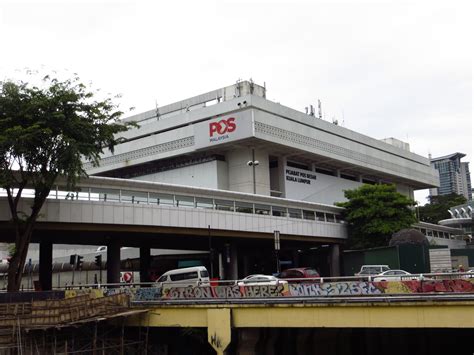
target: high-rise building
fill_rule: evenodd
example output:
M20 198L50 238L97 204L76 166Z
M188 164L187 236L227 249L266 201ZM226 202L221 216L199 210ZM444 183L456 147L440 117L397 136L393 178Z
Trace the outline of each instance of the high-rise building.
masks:
M445 195L455 193L463 196L468 200L472 200L472 192L469 168L469 162L461 162L461 158L465 157L465 154L457 152L446 156L431 159L431 166L438 170L440 179L440 186L437 188L430 188L430 196Z

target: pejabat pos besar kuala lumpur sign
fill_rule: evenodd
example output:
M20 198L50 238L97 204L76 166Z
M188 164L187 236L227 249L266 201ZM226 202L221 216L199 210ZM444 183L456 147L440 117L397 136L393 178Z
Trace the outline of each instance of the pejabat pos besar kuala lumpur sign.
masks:
M239 112L227 115L222 115L209 120L198 123L194 127L195 147L200 148L207 147L251 137L253 136L253 129L252 116L250 111L246 112Z

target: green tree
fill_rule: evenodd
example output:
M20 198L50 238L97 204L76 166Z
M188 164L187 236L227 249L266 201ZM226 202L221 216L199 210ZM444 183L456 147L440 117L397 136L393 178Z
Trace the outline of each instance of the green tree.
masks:
M404 228L409 228L416 220L413 212L410 207L416 205L413 200L397 192L395 185L369 185L367 184L353 190L345 190L345 196L348 201L336 204L345 208L343 215L344 219L348 222L349 232L348 246L353 249L358 249L385 246L387 246L390 238L392 234Z
M453 193L447 195L429 196L430 203L424 205L418 208L419 215L420 221L436 224L441 220L451 218L451 217L448 211L450 207L465 204L467 201L464 196Z
M72 189L78 179L86 174L83 168L83 161L91 161L96 167L99 162L99 157L105 148L112 150L121 138L116 138L117 133L127 130L129 125L119 122L122 113L109 97L100 101L94 98L95 94L75 76L66 80L60 80L46 76L41 81L40 85L36 86L26 82L8 80L0 82L0 187L6 190L8 203L11 214L10 227L14 234L15 245L10 260L8 272L8 291L15 291L19 289L29 245L34 228L41 209L57 177L64 176ZM34 197L31 203L31 211L19 211L19 202L25 189L34 189Z

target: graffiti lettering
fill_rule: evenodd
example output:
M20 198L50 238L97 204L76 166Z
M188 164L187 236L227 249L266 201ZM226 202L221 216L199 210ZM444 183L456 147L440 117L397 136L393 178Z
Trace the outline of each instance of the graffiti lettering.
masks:
M211 337L211 345L216 347L217 348L221 348L222 346L221 342L219 338L215 332Z
M357 295L380 294L383 292L369 282L339 282L337 283L326 283L318 284L320 283L304 284L289 284L289 292L291 296L301 297L314 296L344 296Z

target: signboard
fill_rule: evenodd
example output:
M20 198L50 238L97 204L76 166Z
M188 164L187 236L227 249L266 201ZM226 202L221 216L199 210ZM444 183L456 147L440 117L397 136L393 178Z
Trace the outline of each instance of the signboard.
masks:
M339 202L346 201L344 194L344 190L350 189L354 189L362 185L362 183L324 174L318 173L312 171L285 166L284 172L285 176L285 192L286 198L329 204L334 204L334 202Z
M247 110L248 111L238 112L227 115L222 115L212 119L194 125L195 146L197 149L201 148L210 147L254 136L253 135L253 127L251 111Z

